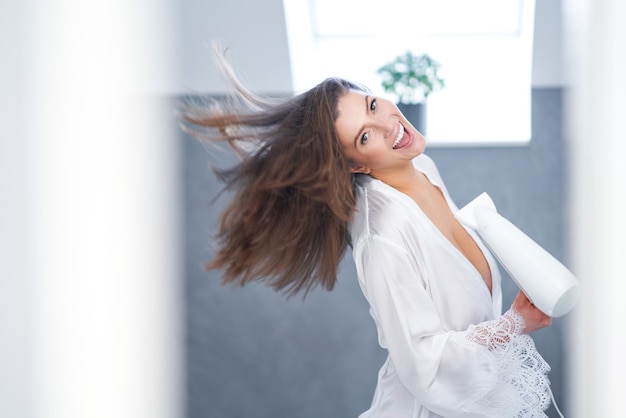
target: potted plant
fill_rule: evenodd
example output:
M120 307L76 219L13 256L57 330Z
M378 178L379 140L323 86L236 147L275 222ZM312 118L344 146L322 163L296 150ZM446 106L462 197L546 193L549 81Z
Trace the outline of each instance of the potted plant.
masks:
M405 116L421 133L425 134L426 128L425 118L426 106L426 100L431 93L444 87L445 83L441 71L441 65L427 54L418 55L409 51L398 56L392 61L379 68L377 72L382 78L382 86L385 92L395 96L399 108Z

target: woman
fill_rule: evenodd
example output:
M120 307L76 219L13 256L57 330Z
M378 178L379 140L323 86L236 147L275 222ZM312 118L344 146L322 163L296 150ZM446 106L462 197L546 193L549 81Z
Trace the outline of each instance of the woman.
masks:
M207 266L224 270L223 282L241 284L261 280L274 288L291 294L321 285L330 290L336 281L337 266L348 245L352 245L360 286L370 306L378 331L380 344L390 353L380 372L372 406L361 417L499 417L543 416L550 403L548 366L537 352L528 333L550 325L551 319L535 308L521 291L508 311L502 316L500 278L495 261L476 234L461 226L454 217L455 207L433 162L424 153L425 139L390 101L370 95L365 88L343 80L330 78L297 97L285 99L263 99L254 95L238 82L230 67L221 59L222 68L236 89L235 100L228 106L208 107L188 106L181 112L187 131L206 140L228 142L241 157L241 163L229 170L217 171L235 196L221 217L217 256Z

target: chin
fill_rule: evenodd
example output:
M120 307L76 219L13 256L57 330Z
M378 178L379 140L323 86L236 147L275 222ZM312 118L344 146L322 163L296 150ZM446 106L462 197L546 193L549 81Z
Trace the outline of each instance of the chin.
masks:
M413 146L414 146L417 153L416 156L424 152L424 151L426 147L426 139L419 131L415 130L414 130L413 134L414 134Z

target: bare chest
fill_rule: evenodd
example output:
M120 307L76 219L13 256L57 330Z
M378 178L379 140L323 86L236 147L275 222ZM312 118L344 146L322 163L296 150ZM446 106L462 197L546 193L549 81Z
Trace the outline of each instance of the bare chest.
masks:
M427 185L404 192L415 201L423 212L447 240L459 250L478 271L485 282L490 292L492 289L492 278L489 265L482 252L474 240L455 218L446 201L440 189L429 183Z

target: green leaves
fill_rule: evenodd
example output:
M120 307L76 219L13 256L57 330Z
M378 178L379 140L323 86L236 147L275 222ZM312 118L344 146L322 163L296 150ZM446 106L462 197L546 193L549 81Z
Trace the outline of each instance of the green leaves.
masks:
M412 104L426 101L427 97L434 91L438 90L446 86L441 72L441 65L427 54L417 55L407 50L406 53L398 56L392 61L378 69L377 73L382 76L382 86L385 92L390 93L396 96L399 103Z

